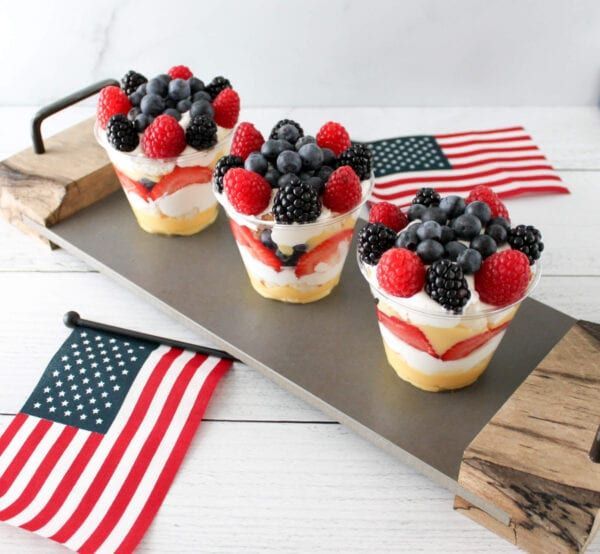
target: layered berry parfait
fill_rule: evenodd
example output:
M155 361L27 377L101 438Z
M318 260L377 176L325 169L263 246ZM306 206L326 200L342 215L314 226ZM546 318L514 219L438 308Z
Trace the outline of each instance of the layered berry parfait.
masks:
M123 78L120 86L107 86L99 94L95 132L98 141L106 150L140 227L148 232L169 235L190 235L198 232L214 222L218 214L218 205L212 191L212 172L217 160L228 153L232 130L238 119L240 107L239 97L225 77L217 77L206 85L185 66L175 66L166 73L149 80L139 73L130 70Z
M337 284L347 255L359 211L369 196L372 186L372 158L368 148L351 142L347 131L339 123L329 122L322 126L315 137L306 135L299 124L290 120L282 120L275 125L267 141L251 123L241 123L234 134L230 154L217 162L214 181L216 197L225 209L251 283L255 290L264 297L285 302L304 303L316 301L328 295Z
M388 361L400 377L421 389L434 392L461 388L471 384L484 372L522 301L531 293L540 276L539 260L543 247L540 233L535 227L522 225L511 227L508 211L496 194L488 187L478 186L465 199L458 196L441 197L434 189L420 189L406 214L395 206L385 203L375 205L370 212L369 222L359 233L358 256L359 265L376 300L376 312Z

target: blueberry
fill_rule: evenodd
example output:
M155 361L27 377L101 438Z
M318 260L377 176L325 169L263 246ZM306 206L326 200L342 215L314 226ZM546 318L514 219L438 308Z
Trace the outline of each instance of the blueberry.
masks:
M440 259L444 254L444 248L441 243L435 240L431 239L426 239L418 244L416 251L417 253L425 264L430 264Z
M141 112L140 108L136 107L134 107L130 109L127 115L128 119L131 121L135 121L136 118Z
M471 248L465 248L457 257L456 261L461 268L465 274L472 274L479 270L481 266L482 260L482 256L479 251Z
M456 261L461 252L466 251L466 247L463 243L456 241L449 241L445 246L445 252L447 257L452 261Z
M317 176L313 176L308 178L305 182L311 186L319 195L322 194L324 189L325 183L322 179Z
M211 95L204 91L199 91L194 93L192 97L192 101L195 102L201 100L206 100L207 102L211 102L212 100Z
M423 222L428 221L437 221L441 225L446 224L447 220L446 214L443 210L436 206L431 206L426 208L422 214L421 219Z
M153 181L149 179L145 178L141 178L139 182L148 190L151 190L152 188L156 183Z
M495 241L491 236L483 234L484 235L479 235L473 238L470 244L470 248L478 251L484 259L491 255L497 251L497 245Z
M168 108L162 113L165 115L169 115L173 117L178 121L181 119L181 114L177 109L173 108Z
M426 206L419 204L411 204L408 209L407 214L409 221L413 221L417 219L421 219L423 214L426 210Z
M503 226L498 223L494 223L487 226L485 233L494 239L497 245L501 245L505 243L508 235L507 230Z
M162 97L154 93L150 93L143 97L140 104L142 112L147 115L156 116L160 114L164 111L165 107L165 103Z
M144 96L147 92L147 83L141 83L137 88L135 92L141 94L139 95Z
M476 216L468 214L459 215L453 222L452 227L458 239L470 240L479 234L482 228L481 221Z
M190 110L192 103L189 99L186 99L179 101L176 106L176 108L180 113L184 113Z
M324 165L320 167L316 174L323 182L327 181L334 170L329 166Z
M447 226L448 225L444 225L442 226L441 227L441 239L442 244L445 244L453 240L454 240L454 232L451 227Z
M169 85L168 84L171 80L171 79L170 75L166 74L159 74L155 79L162 81L165 85Z
M465 214L473 215L479 219L484 226L490 221L492 215L490 207L485 202L479 201L474 201L467 205L465 209Z
M278 129L277 134L277 138L288 141L293 144L299 139L300 133L298 129L295 125L290 124L286 124Z
M211 118L215 117L214 116L214 110L210 102L204 100L200 100L192 103L190 110L190 116L193 118L201 115L205 115Z
M302 167L302 160L297 152L289 150L281 152L278 156L276 164L278 170L282 173L299 173ZM289 125L294 129L297 131L296 127Z
M277 169L273 167L269 167L266 172L264 176L267 181L270 184L271 188L276 188L279 186L278 181L281 176L281 175Z
M260 240L263 245L270 249L274 250L278 247L277 246L273 241L271 235L271 229L264 229L260 234Z
M166 108L176 109L178 102L178 101L170 97L168 97L164 99L164 100Z
M191 93L194 93L199 92L204 90L205 86L203 81L196 77L191 77L188 79L188 83L190 87Z
M278 181L278 186L282 188L288 184L292 182L292 180L297 178L296 174L291 173L282 174Z
M307 135L303 137L301 137L296 141L295 146L295 150L299 151L301 147L307 144L316 144L316 140L313 136Z
M300 256L306 252L309 247L305 244L294 245L292 254L289 255L285 254L278 249L277 248L276 254L278 258L282 261L284 266L293 266L297 265Z
M507 232L510 230L511 226L510 221L507 219L503 217L497 217L492 219L491 219L488 224L488 225L492 225L496 224L502 226Z
M311 143L302 146L298 151L299 156L302 159L303 167L310 169L317 169L322 166L323 160L323 154L322 150L318 145Z
M190 85L188 81L180 78L176 78L169 82L168 91L169 97L177 101L182 100L190 96L191 92Z
M337 160L335 154L331 149L327 148L322 148L324 158L323 162L323 166L324 165L332 167L335 167Z
M133 107L134 106L139 106L142 98L143 98L144 94L140 93L136 91L128 96L129 100Z
M314 176L314 171L310 170L303 170L299 175L300 179L303 181L305 181L310 178Z
M417 229L417 235L420 240L433 239L437 240L441 240L442 234L442 228L440 224L435 221L427 221L427 222L420 224Z
M155 94L159 96L166 96L168 87L167 83L163 80L159 78L155 78L147 82L146 89L147 94Z
M400 232L396 241L395 246L401 248L405 248L410 250L415 251L419 243L419 239L417 233L418 225L411 225L401 232Z
M245 170L251 171L263 175L267 172L268 167L268 163L265 157L261 154L257 152L254 152L249 155L245 161L244 166Z
M154 118L146 114L142 113L137 116L134 122L135 129L138 133L142 133L152 122Z
M450 195L441 199L439 206L446 214L449 219L454 218L460 215L464 212L466 204L464 199L456 195Z
M277 139L270 139L263 143L261 148L261 152L267 159L271 161L275 161L280 153L284 151L285 147L284 142Z

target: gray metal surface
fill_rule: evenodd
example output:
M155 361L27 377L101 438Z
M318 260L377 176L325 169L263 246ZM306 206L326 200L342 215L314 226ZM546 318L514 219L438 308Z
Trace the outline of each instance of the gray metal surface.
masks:
M423 392L400 380L386 362L377 324L372 297L352 255L347 260L340 286L326 299L307 305L291 305L264 299L252 289L223 213L214 225L196 236L172 238L150 235L140 230L122 193L118 192L45 232L55 242L144 296L192 328L210 332L221 347L380 446L456 492L461 492L456 483L463 450L575 320L536 301L529 300L524 303L488 369L477 383L461 391L435 394Z

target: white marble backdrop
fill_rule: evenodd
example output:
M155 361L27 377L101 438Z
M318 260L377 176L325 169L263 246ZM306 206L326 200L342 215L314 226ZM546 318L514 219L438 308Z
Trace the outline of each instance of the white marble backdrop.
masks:
M600 89L600 2L596 0L227 0L216 1L167 0L3 0L0 6L0 105L32 105L46 102L101 78L120 75L132 67L150 75L164 70L174 63L189 64L202 78L222 74L231 78L247 106L282 105L446 105L596 105Z

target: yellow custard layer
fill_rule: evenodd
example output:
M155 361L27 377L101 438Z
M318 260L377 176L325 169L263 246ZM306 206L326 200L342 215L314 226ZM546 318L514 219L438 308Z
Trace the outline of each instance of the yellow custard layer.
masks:
M192 235L201 231L213 223L216 219L218 215L218 203L206 210L196 213L192 216L186 217L170 217L163 214L153 214L132 208L140 227L147 232L154 234L173 235L185 236Z
M298 288L291 285L280 286L267 284L263 281L249 275L252 286L260 295L266 298L292 303L307 303L314 302L323 298L328 295L335 286L339 283L340 275L320 285L308 286L305 285Z

